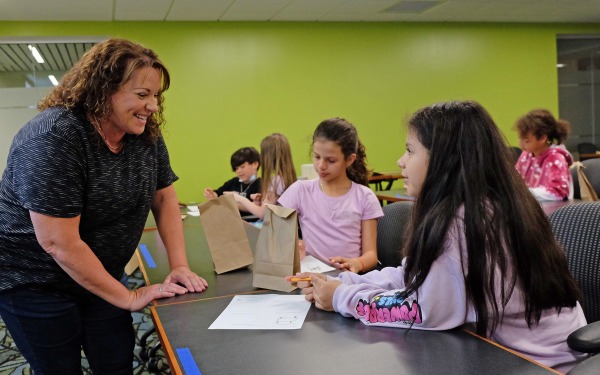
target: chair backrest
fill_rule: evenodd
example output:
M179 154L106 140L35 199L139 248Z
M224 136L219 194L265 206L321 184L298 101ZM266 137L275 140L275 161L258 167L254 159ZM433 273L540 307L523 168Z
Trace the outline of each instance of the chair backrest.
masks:
M594 153L599 150L597 146L595 144L588 142L582 142L577 145L578 151L581 154L585 154Z
M385 216L379 219L377 227L377 243L378 259L381 264L380 267L398 267L401 263L401 251L405 238L406 228L411 216L414 203L411 201L401 201L388 204L382 207Z
M514 146L510 146L509 148L511 151L513 155L514 159L514 163L516 164L522 152L522 149L518 147Z
M600 320L600 202L585 202L566 206L554 211L549 217L555 237L565 250L569 269L582 290L583 294L582 305L588 324Z
M600 158L595 158L581 161L585 168L583 170L590 183L598 195L600 195ZM579 184L576 168L571 168L571 174L573 179L574 193L574 199L581 199L580 189Z

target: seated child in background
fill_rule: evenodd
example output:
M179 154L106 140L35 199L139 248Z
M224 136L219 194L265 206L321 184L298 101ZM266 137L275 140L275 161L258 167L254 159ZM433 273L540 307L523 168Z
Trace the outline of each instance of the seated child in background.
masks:
M260 166L260 156L257 150L253 147L245 147L239 149L232 154L230 161L232 169L237 176L229 180L216 190L209 188L204 189L204 195L207 200L214 199L222 195L226 192L235 192L242 196L246 197L251 201L254 195L260 193L261 189L261 179L257 176L257 172ZM248 213L242 206L238 205L241 215L247 215Z
M399 161L408 194L416 199L404 246L402 266L385 268L362 275L343 271L338 278L308 273L298 275L312 280L297 282L308 300L315 303L316 307L358 319L365 324L409 329L446 330L466 325L480 335L555 369L566 372L587 355L570 350L565 340L570 333L587 324L579 300L581 293L568 268L564 252L554 236L548 219L514 168L502 134L485 109L475 102L465 101L435 104L417 111L409 121L405 153Z
M319 259L339 264L340 268L354 272L364 272L375 268L377 264L376 238L377 234L377 218L384 216L380 204L372 190L368 186L368 173L365 149L358 137L356 128L346 120L339 118L334 118L320 122L313 135L313 164L319 178L298 181L288 188L278 200L279 205L297 210L301 229L305 253Z
M519 134L520 146L523 151L516 164L516 168L522 176L533 195L539 200L559 200L572 199L574 190L572 178L569 167L573 162L573 158L562 143L566 139L571 127L569 122L560 119L556 120L549 111L542 109L534 110L517 120L515 127Z
M260 155L262 171L261 172L262 188L253 201L234 191L226 194L232 194L240 207L263 220L266 210L265 204L275 204L280 196L291 184L297 180L291 152L291 148L287 139L283 134L278 133L274 133L262 139L260 147L261 149Z

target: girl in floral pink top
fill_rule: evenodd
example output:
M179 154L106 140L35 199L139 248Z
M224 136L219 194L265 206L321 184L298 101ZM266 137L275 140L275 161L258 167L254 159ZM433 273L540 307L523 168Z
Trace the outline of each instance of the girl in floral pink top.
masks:
M563 200L573 198L573 184L569 167L573 162L573 158L562 143L570 131L570 123L561 119L556 119L549 111L542 109L534 110L517 120L515 127L519 133L520 145L523 151L516 164L516 168L522 176L533 195L539 200Z

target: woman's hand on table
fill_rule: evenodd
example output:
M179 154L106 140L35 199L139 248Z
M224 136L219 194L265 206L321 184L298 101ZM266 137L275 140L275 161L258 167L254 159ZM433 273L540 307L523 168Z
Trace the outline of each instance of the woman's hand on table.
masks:
M181 284L187 292L202 292L209 286L205 279L202 278L192 271L186 266L180 266L172 269L170 273L164 281L163 285L169 281L170 283Z
M130 291L130 301L128 305L130 311L138 311L144 308L153 300L162 298L171 297L178 295L186 294L188 291L186 288L171 281L169 275L162 284L155 284L138 288L138 289Z

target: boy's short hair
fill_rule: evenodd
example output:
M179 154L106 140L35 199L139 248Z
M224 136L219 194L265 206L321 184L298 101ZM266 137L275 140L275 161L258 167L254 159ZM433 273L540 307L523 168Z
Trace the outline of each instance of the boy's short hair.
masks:
M247 162L251 164L257 161L260 168L260 155L257 149L253 147L243 147L234 152L231 157L231 166L233 171L235 172L236 168L243 164Z

